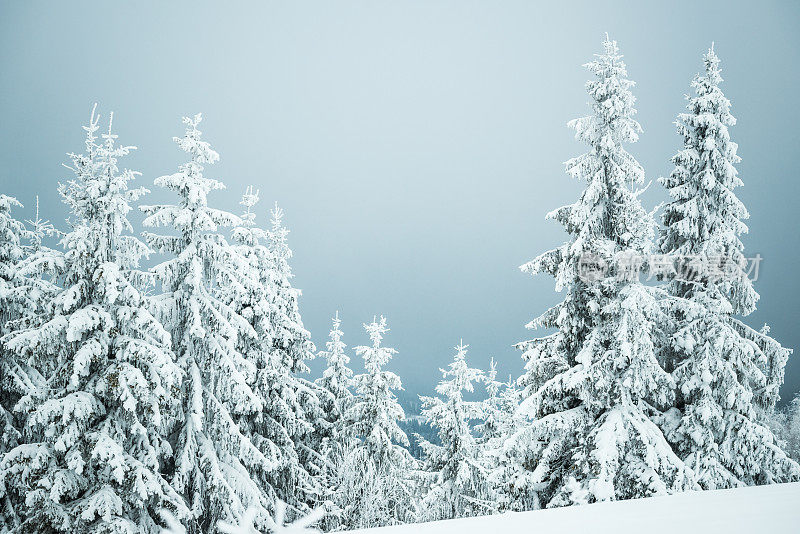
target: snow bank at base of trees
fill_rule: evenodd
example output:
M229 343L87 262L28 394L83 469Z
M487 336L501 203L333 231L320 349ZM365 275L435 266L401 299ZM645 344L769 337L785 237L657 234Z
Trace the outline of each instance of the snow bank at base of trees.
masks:
M800 482L774 485L699 492L695 491L669 496L610 502L518 513L514 513L363 530L353 532L389 534L484 534L488 533L511 534L582 532L623 534L723 533L727 534L765 532L772 534L797 532L800 524Z

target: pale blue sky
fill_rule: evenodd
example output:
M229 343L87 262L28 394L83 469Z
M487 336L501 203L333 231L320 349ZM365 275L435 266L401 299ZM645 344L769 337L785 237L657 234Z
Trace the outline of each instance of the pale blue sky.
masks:
M584 150L564 124L587 111L582 64L598 51L605 31L618 41L634 80L643 137L631 150L653 179L670 171L669 159L681 143L672 124L711 40L723 61L724 89L740 122L731 133L740 146L740 174L746 186L738 192L752 214L746 250L764 256L758 288L763 300L748 322L757 328L767 320L775 337L789 347L799 347L800 241L797 230L800 108L795 102L800 80L800 4L789 2L615 2L437 2L228 2L222 3L4 2L0 9L0 190L30 205L38 192L45 215L60 224L65 214L54 187L67 176L65 152L81 150L82 126L95 100L104 114L113 109L120 141L140 147L126 165L143 172L142 185L174 170L183 157L170 138L181 133L180 115L204 112L203 131L221 155L221 163L208 172L229 186L211 198L217 205L238 210L237 200L247 184L259 186L264 200L259 216L277 199L286 210L303 315L319 346L325 341L332 313L339 308L348 346L367 342L360 324L383 312L392 328L386 342L400 350L392 365L411 392L429 392L461 337L471 345L470 362L484 367L492 354L506 373L518 374L522 363L512 344L532 336L522 326L559 299L549 278L529 279L516 266L565 239L558 224L543 219L546 212L574 200L582 186L564 175L562 162ZM800 388L800 356L789 364L784 397ZM664 197L656 183L645 200L651 207ZM169 198L158 190L146 202Z

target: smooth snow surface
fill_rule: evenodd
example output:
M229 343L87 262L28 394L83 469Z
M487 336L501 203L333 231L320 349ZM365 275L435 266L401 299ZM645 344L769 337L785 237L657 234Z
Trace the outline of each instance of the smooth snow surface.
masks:
M800 533L800 483L699 492L689 492L671 496L640 499L481 517L353 531L392 534L537 534L590 532L594 534L612 533L617 534L633 533L640 534L786 533Z

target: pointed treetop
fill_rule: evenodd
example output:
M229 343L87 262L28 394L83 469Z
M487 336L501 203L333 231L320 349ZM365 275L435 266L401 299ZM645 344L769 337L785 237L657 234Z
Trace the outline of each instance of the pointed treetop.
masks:
M33 219L26 219L25 221L31 228L31 239L36 247L40 247L44 238L60 234L49 220L43 220L40 215L39 200L39 196L36 194L35 207L35 214Z
M488 393L491 398L495 398L500 390L501 384L497 380L497 363L492 356L490 360L489 370L487 371L486 376L485 385Z
M714 49L714 45L713 41L711 46L707 52L703 57L706 72L706 76L711 84L716 85L723 81L721 76L720 59L716 54Z
M275 256L283 260L288 260L293 255L289 248L287 238L289 231L283 224L284 211L278 205L277 200L273 208L270 212L271 216L270 223L271 221L270 242L270 249Z
M253 191L253 186L249 185L242 197L240 204L245 207L245 211L241 218L244 222L245 226L253 226L255 223L255 213L252 212L252 208L259 202L259 190Z
M106 144L109 148L113 146L115 138L119 137L115 134L113 134L112 125L113 127L113 120L114 114L110 111L109 116L108 129L106 133L101 136L105 140Z
M259 201L259 196L260 190L253 191L253 186L251 185L246 188L246 190L239 204L246 207L246 212L250 213L252 207L256 205Z
M605 40L603 41L604 55L617 60L622 58L622 55L619 54L619 50L618 45L616 40L611 40L609 36L608 32L605 32ZM599 54L595 55L599 57L603 56Z
M605 39L603 43L604 50L606 55L616 55L618 52L618 47L616 41L610 39L608 32L605 32Z
M462 340L455 348L456 352L451 363L444 369L440 369L444 380L437 385L435 389L437 393L443 395L452 400L456 399L461 400L461 391L472 392L474 389L473 382L484 380L484 375L481 370L469 367L466 361L466 355L468 347Z
M97 103L94 103L92 109L90 113L90 120L88 125L81 127L90 135L86 136L93 140L95 139L94 132L96 132L98 128L99 119L99 115L96 113Z
M569 126L576 130L576 138L581 139L600 149L608 149L625 142L636 142L642 129L638 122L633 118L636 113L635 100L631 90L636 83L629 79L626 67L618 48L617 43L606 37L603 43L604 53L595 55L595 59L583 66L597 77L587 82L586 89L592 100L590 104L594 112L593 117L586 117L569 121ZM643 184L643 178L637 171L631 181Z
M183 123L186 124L186 132L184 137L174 137L173 140L185 151L193 155L193 161L197 164L213 164L219 160L219 154L211 148L210 143L200 140L202 133L197 127L202 120L202 114L198 113L193 118L183 117Z
M368 324L363 324L363 326L368 333L374 348L378 348L383 338L383 335L389 331L386 318L381 314L379 322L375 316L372 323Z
M271 216L271 221L273 228L280 228L282 225L282 220L284 216L284 212L282 208L280 208L277 201L275 201L274 206L272 210L270 210Z
M461 360L465 359L465 358L469 345L464 345L463 341L463 337L461 340L460 338L459 344L455 347L454 347L457 352L455 358Z
M497 364L496 360L492 357L490 359L489 371L487 373L488 381L493 382L496 380L497 372Z

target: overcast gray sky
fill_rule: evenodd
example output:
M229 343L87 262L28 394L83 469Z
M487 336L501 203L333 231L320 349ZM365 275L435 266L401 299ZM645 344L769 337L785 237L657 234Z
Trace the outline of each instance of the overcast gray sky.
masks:
M95 100L103 114L113 110L120 141L140 148L125 164L143 173L141 183L150 187L155 176L173 172L183 157L170 138L182 133L181 115L204 112L203 129L222 159L208 174L224 181L229 189L211 198L219 206L234 209L246 185L253 184L262 190L261 218L275 199L286 209L303 316L318 346L325 341L334 310L340 310L348 346L367 342L360 324L383 312L392 330L386 341L400 351L392 365L411 392L429 393L461 337L471 345L470 362L485 367L490 355L500 360L503 372L518 375L522 362L511 344L532 336L522 325L559 300L550 278L530 279L516 267L566 238L557 224L543 219L548 211L575 200L582 186L563 173L563 162L585 150L566 127L567 120L587 113L584 64L598 51L605 31L619 42L635 87L643 136L631 149L652 179L671 171L669 159L681 143L672 124L711 41L723 61L724 89L740 122L731 133L740 146L742 187L738 193L752 213L746 251L764 256L757 288L762 296L758 311L746 320L756 328L769 321L775 338L790 347L799 347L800 241L797 230L800 107L795 103L800 80L800 2L592 2L570 3L428 1L412 2L159 2L3 2L0 11L0 188L31 206L38 193L45 215L61 225L65 214L54 187L67 177L65 152L82 150L82 126ZM800 355L789 363L784 399L800 389ZM644 200L652 207L665 196L655 183ZM160 190L144 202L169 199Z

